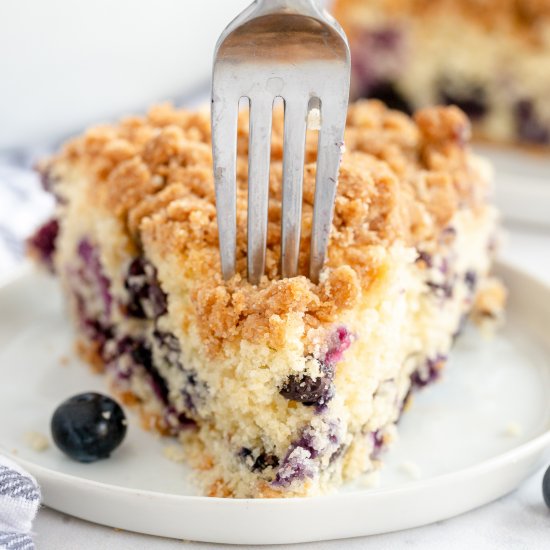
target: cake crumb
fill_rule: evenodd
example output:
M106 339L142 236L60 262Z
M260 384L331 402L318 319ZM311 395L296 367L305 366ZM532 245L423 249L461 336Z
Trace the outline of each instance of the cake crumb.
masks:
M184 461L185 455L183 448L179 446L175 445L171 445L163 448L163 453L164 457L173 462L180 463Z
M507 299L507 291L502 282L492 276L484 281L479 289L475 298L473 310L470 317L480 330L483 337L487 338L491 338L495 332L504 322L505 307Z
M308 112L307 123L307 130L317 131L321 129L321 113L319 108L313 108Z
M400 471L408 475L412 479L417 480L421 478L421 471L419 466L415 463L411 461L403 461L399 466Z
M28 446L32 449L37 452L42 452L49 448L49 443L48 438L44 435L38 432L34 431L30 431L25 434L25 441Z
M518 437L522 435L523 431L520 423L516 421L513 421L508 423L504 431L504 435L510 437Z
M61 366L68 366L70 362L69 358L66 356L62 356L59 358L59 362Z

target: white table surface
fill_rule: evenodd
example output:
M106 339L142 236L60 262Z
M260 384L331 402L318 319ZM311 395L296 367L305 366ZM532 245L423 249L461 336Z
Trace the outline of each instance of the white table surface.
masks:
M424 527L372 537L288 546L284 548L331 550L335 549L354 550L365 548L381 550L388 549L411 548L447 550L460 549L536 550L550 547L550 512L543 503L541 492L542 469L529 479L515 492L493 503L455 518ZM86 522L43 507L33 525L38 550L146 550L164 550L184 548L198 549L223 547L217 545L165 539L130 533ZM27 169L29 162L18 156L17 167L11 162L0 162L0 280L16 268L22 257L22 250L19 240L28 233L38 218L43 218L51 207L49 201L36 191L36 178ZM508 236L500 257L523 266L521 267L550 283L550 229L512 225L507 227Z

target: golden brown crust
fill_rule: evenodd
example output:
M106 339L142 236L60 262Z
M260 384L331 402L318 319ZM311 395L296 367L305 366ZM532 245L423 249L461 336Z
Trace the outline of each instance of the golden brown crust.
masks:
M353 307L361 292L379 277L385 266L379 250L397 241L413 247L420 241L434 240L460 207L473 207L485 201L486 182L470 167L468 149L469 125L464 114L456 108L433 108L418 112L414 120L375 101L363 102L350 106L346 136L346 148L341 167L325 278L316 286L306 278L315 180L315 140L308 141L305 172L301 250L299 264L301 276L281 281L279 274L282 162L282 117L279 112L274 119L266 272L261 284L255 287L246 282L247 122L245 115L240 118L237 169L237 274L230 282L221 281L208 115L174 110L166 105L153 109L147 117L127 119L116 126L98 127L69 143L55 162L56 166L73 168L90 180L89 202L118 216L137 248L152 247L159 258L169 258L181 265L182 275L196 282L191 294L203 337L214 350L221 341L239 337L264 342L279 349L285 342L284 324L291 314L304 320L305 330L333 321L343 310Z
M286 342L286 319L295 314L299 314L304 320L306 327L315 329L318 321L325 322L332 322L339 312L352 306L360 291L358 278L356 272L348 266L341 266L329 272L327 278L318 286L303 276L261 284L259 288L246 284L238 276L226 284L217 278L197 289L193 296L198 317L201 321L199 328L202 338L214 348L223 341L239 337L252 341L260 342L277 349L283 348Z
M222 479L217 479L209 488L207 492L207 496L212 497L226 498L230 498L234 496L232 492L227 485Z

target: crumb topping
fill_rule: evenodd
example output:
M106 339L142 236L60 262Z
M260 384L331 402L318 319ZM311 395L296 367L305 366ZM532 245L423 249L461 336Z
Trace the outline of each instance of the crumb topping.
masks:
M285 331L277 329L292 315L302 318L307 329L330 322L355 303L362 291L378 278L385 265L380 249L399 241L408 246L437 238L458 209L484 204L489 184L468 159L469 122L457 107L431 108L418 112L414 119L388 109L379 101L364 101L350 106L345 140L347 153L343 154L326 270L318 286L306 278L313 211L316 141L308 139L304 180L302 232L299 263L300 277L282 280L279 273L282 178L283 113L275 113L273 127L266 273L258 287L246 282L247 161L248 121L244 113L239 119L237 173L237 275L228 283L221 280L208 113L175 110L167 104L153 108L145 118L127 118L117 125L97 127L68 143L50 165L64 185L70 185L68 174L75 170L90 181L88 202L117 215L137 248L156 249L159 258L177 258L186 276L195 281L191 297L205 337L217 340L239 336L254 340L263 339L279 347Z

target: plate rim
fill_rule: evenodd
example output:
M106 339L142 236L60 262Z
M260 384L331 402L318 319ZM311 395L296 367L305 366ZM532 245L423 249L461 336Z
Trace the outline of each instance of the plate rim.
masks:
M305 503L313 501L333 501L368 498L373 498L379 495L390 495L432 488L434 486L447 484L462 478L466 479L486 470L498 469L532 454L550 447L550 425L542 433L504 452L467 467L424 479L408 481L397 487L369 487L353 489L348 492L340 492L324 495L293 498L280 497L267 499L249 498L232 498L212 497L201 495L182 495L144 489L133 489L128 487L97 481L58 471L35 463L30 460L23 459L0 443L0 452L25 468L35 477L62 483L71 483L82 488L103 492L116 492L123 497L136 496L151 499L167 499L174 503L185 502L209 503L216 506L233 507L264 506L282 506L288 506L288 502ZM529 283L543 288L550 294L550 284L513 262L501 260L496 260L492 271L513 273L522 277ZM0 293L29 277L39 273L30 262L26 262L5 280L0 280Z
M17 456L0 443L0 450L6 456L26 469L37 478L43 474L49 476L53 481L80 484L94 490L106 492L114 491L124 496L136 496L152 499L168 499L175 502L184 501L216 502L223 506L236 506L235 502L245 507L251 504L266 503L273 505L290 502L303 502L325 500L337 500L355 498L369 497L381 494L386 495L425 489L435 485L444 485L461 477L466 478L475 475L477 471L492 470L514 462L534 452L539 448L550 447L550 426L543 433L511 449L465 468L423 479L408 481L401 486L385 488L381 487L368 487L347 492L323 495L287 498L283 497L266 498L234 498L212 497L201 495L182 495L142 489L133 489L126 487L97 481L53 470Z

